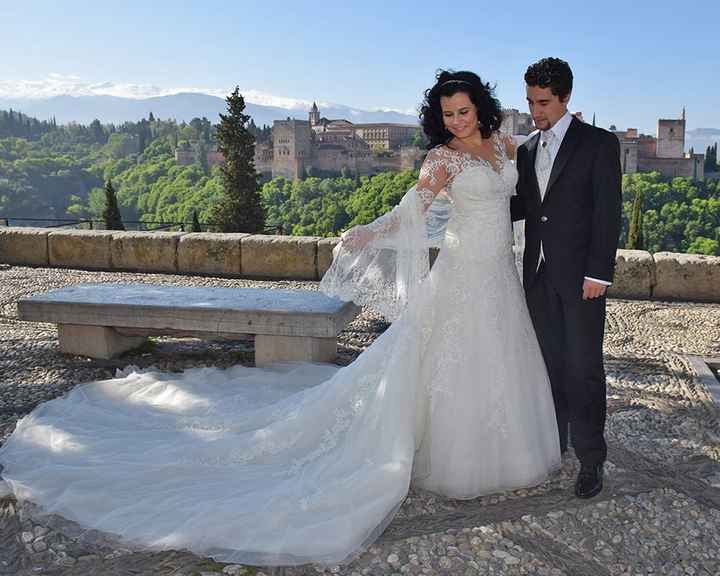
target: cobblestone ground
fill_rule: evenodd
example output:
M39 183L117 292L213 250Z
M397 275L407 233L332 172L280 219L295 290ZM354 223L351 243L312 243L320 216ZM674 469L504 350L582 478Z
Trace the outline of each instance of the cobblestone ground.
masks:
M133 553L120 548L104 535L78 540L76 527L60 518L39 526L9 495L0 499L0 574L105 575L313 574L378 575L405 574L583 575L719 575L720 566L720 414L707 391L697 380L687 354L720 357L720 306L707 304L613 301L609 303L605 354L609 388L608 449L605 490L593 500L581 501L572 496L572 484L578 467L573 457L566 457L561 471L539 487L459 502L412 490L397 516L377 543L349 565L325 570L313 567L270 569L223 565L184 551ZM200 365L227 366L237 363L253 364L252 340L219 342L158 338L142 350L112 361L94 361L59 354L55 326L20 322L16 315L16 300L32 293L79 283L139 281L178 285L317 289L313 282L264 282L164 275L145 275L6 267L0 270L0 442L12 432L16 421L40 403L62 394L77 384L109 376L128 364L178 370ZM350 363L387 325L366 311L341 334L339 363Z

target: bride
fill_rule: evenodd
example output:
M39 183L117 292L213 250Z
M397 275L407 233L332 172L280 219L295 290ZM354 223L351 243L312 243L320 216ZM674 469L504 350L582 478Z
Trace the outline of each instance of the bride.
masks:
M561 463L551 391L514 262L508 204L517 180L511 140L500 137L501 109L488 84L471 72L441 72L427 93L420 117L431 147L417 183L394 210L370 224L347 231L320 286L326 293L375 307L394 323L360 357L347 367L306 363L284 364L265 369L237 366L231 369L197 368L180 374L130 370L110 380L77 386L69 395L43 404L18 422L16 430L0 450L2 475L18 499L30 501L39 514L54 514L119 537L126 546L155 549L184 547L222 561L266 565L314 563L333 564L348 561L381 534L403 501L410 484L452 498L464 499L539 483ZM428 274L428 239L440 240L440 254Z

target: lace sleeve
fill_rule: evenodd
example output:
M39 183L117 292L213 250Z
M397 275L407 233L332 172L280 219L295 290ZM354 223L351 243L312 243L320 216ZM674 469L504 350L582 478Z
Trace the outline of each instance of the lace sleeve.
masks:
M441 191L447 205L448 188L452 173L452 163L441 147L430 151L421 169L418 183L406 193L401 201L393 210L369 224L352 228L333 251L334 258L332 264L321 280L320 288L325 294L372 307L391 321L399 317L408 301L412 300L429 270L429 249L447 219L448 207L439 207Z
M446 159L438 147L429 151L420 171L418 182L414 189L420 204L420 208L423 213L427 212L437 195L444 191L450 179L450 168ZM351 246L356 242L362 245L371 240L395 232L400 224L400 219L397 210L392 210L368 224L354 227L342 235L342 241ZM434 213L431 217L435 217Z
M343 236L343 241L336 246L332 264L321 280L320 289L326 294L372 307L391 321L399 317L408 302L413 299L422 281L428 275L430 239L428 221L434 215L435 199L448 186L450 170L441 149L430 150L421 170L418 183L409 190L398 205L389 213L364 226L356 226ZM432 224L431 229L440 228Z
M445 158L438 147L429 151L420 171L419 179L416 187L416 191L423 207L423 212L428 209L437 195L445 189L449 182L451 171Z

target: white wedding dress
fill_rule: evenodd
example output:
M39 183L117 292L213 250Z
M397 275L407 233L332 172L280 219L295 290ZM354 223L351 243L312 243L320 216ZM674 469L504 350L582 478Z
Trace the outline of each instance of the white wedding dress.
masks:
M389 328L348 367L302 363L263 369L238 366L230 369L198 368L180 374L130 369L113 379L78 386L66 396L43 404L22 420L0 451L2 476L19 499L31 501L43 514L58 514L79 524L116 535L129 547L184 548L228 562L275 565L311 562L331 564L349 560L380 535L405 498L410 484L456 499L538 484L561 463L550 387L514 263L508 203L517 177L515 167L500 148L499 166L444 148L431 150L415 195L426 205L441 188L452 206L440 252L430 274L414 287L405 287L408 301ZM386 217L375 230L399 224Z

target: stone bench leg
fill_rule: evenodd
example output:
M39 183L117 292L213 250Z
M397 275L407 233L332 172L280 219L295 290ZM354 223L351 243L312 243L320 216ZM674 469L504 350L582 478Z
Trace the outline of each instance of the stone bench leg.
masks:
M60 348L63 353L85 356L100 359L110 359L143 344L147 338L140 336L124 336L117 333L114 329L109 327L65 324L59 324L58 329Z
M337 355L337 338L321 338L255 335L255 366L263 366L275 362L290 361L333 362Z

